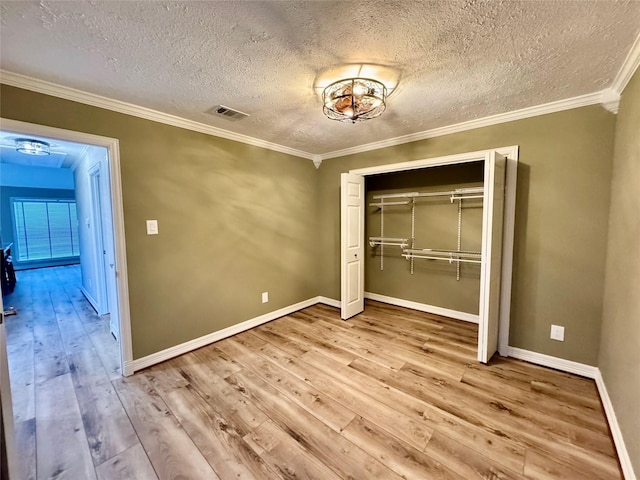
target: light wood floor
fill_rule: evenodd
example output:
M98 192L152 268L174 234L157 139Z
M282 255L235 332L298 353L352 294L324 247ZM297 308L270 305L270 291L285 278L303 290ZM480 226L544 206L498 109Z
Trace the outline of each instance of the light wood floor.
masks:
M78 267L65 267L36 273L20 272L17 291L9 300L20 312L7 325L15 417L27 478L110 479L430 479L622 479L613 444L593 381L513 360L496 358L486 367L474 361L477 326L370 301L364 314L344 323L336 309L319 304L125 378L120 378L105 322L95 315L77 289Z

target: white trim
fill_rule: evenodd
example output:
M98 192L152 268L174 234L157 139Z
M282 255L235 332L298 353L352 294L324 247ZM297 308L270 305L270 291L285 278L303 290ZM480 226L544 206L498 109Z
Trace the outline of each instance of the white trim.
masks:
M614 442L625 480L636 480L636 478L630 456L625 444L616 415L603 378L600 370L597 369L595 380L596 384Z
M336 308L341 308L341 304L340 300L336 300L328 297L320 296L318 298L317 296L318 302L318 303L322 303Z
M124 214L119 148L119 143L117 139L108 147L111 203L112 207L112 216L114 236L114 246L116 265L116 279L119 310L119 339L121 346L121 361L123 375L125 374L124 363L133 358L132 341L129 301L128 274L126 259L126 245L124 225Z
M512 146L494 148L445 156L402 162L349 170L349 173L367 176L372 175L419 169L431 167L448 165L478 161L484 161L486 153L490 151L495 151L504 156L508 157L515 154L517 157L518 148L517 144Z
M126 376L133 374L135 372L178 356L208 345L215 342L269 322L273 320L319 303L326 303L323 297L314 297L309 299L253 318L231 326L171 347L135 360L125 362L124 367Z
M0 460L7 463L8 472L7 477L14 478L26 478L26 472L21 471L27 469L23 467L25 462L22 462L17 450L17 439L16 430L14 426L14 412L12 398L10 375L8 364L8 358L4 317L4 307L1 293L0 295L0 389L2 393L0 396L0 420L3 424L2 438L1 440L4 444L6 456Z
M506 157L505 192L505 200L504 204L502 258L500 316L498 343L498 350L501 355L506 355L502 345L508 345L509 341L511 310L511 297L513 278L513 258L515 238L516 196L517 176L519 157L519 148L517 145L498 150L499 153Z
M610 89L619 94L621 94L634 74L640 66L640 35L639 33L636 39L625 59L621 68L612 83Z
M535 352L509 346L507 348L508 356L535 364L578 375L595 380L598 391L604 410L624 476L625 480L636 480L636 478L630 456L623 438L613 405L610 398L603 378L600 369L596 367Z
M118 309L117 313L120 325L120 362L123 372L126 376L125 363L132 360L132 348L127 265L126 258L126 249L119 150L119 143L117 139L18 121L0 118L0 129L10 132L28 134L79 143L105 147L108 152L110 175L110 189L114 238L114 244L118 293Z
M499 124L591 105L603 103L607 109L614 111L615 105L611 100L608 90L617 91L620 87L624 88L640 62L640 42L637 39L628 56L622 69L610 89L499 114L371 143L320 154L315 154L273 143L161 112L132 104L116 100L4 70L0 70L0 83L117 112L243 143L311 160L318 169L323 160L375 150L379 149Z
M542 366L582 376L591 379L595 379L598 373L598 368L596 367L552 356L515 347L509 346L506 352L508 356Z
M80 153L76 156L71 166L69 167L71 171L75 172L75 171L78 167L84 160L89 150L89 145L85 145L82 149Z
M258 147L307 159L313 159L313 155L309 153L249 136L236 133L216 127L183 118L147 108L75 89L4 70L0 70L0 81L4 84L77 102L173 126L227 139Z
M602 91L602 99L601 101L603 108L615 114L619 113L618 112L621 95L612 89L610 88Z
M85 288L82 284L80 287L81 292L89 303L90 303L93 308L96 312L96 313L99 311L97 302L93 297Z
M463 132L470 130L533 117L602 103L603 90L589 94L513 111L442 127L371 143L327 153L319 155L322 160L365 152L446 135Z
M479 316L475 314L453 310L445 308L416 302L369 292L365 292L364 297L368 299L415 310L456 319L477 324L479 323Z

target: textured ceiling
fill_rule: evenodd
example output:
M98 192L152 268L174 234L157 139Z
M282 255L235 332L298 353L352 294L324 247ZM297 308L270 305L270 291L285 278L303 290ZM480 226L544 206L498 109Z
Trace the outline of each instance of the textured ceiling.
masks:
M42 2L1 1L0 67L9 71L145 107L314 154L321 154L603 90L611 85L640 30L640 1L386 1L246 1L172 2L140 1ZM362 63L377 66L377 74L386 81L399 83L388 100L387 110L380 118L354 125L328 120L321 112L320 86L337 77L345 66ZM250 114L248 119L232 122L203 112L220 103Z

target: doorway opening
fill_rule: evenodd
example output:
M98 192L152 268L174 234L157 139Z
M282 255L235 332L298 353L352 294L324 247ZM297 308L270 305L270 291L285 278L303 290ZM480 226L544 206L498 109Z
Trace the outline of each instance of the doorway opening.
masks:
M27 216L19 217L23 224L17 227L14 214L12 220L3 215L2 235L3 247L10 243L15 258L14 267L19 271L23 269L79 264L79 277L82 292L95 311L109 324L109 330L117 342L117 364L120 375L128 375L127 366L132 360L126 259L118 140L110 138L10 120L2 118L2 152L10 157L15 149L10 143L13 137L36 138L51 145L48 161L53 161L57 167L45 166L46 157L36 170L31 158L23 160L13 158L0 164L3 169L3 182L14 181L21 192L29 191L36 183L41 182L37 195L30 199L14 197L10 199L11 207L4 205L4 209L20 207ZM46 230L50 238L40 242L49 253L32 248L39 242L38 233ZM51 190L61 194L66 191L63 199L51 197ZM52 237L60 232L60 238L54 242ZM66 209L65 216L60 213L65 208L58 208L62 203ZM19 185L20 182L37 182L30 185ZM66 182L62 189L60 182Z

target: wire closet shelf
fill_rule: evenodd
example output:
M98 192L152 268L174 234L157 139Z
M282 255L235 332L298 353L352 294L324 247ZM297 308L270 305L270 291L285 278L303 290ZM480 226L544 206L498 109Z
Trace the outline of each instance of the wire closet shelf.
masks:
M482 264L481 252L461 250L461 232L462 204L463 200L478 199L484 199L484 187L472 187L470 188L462 188L444 191L428 192L410 192L374 195L370 206L379 208L381 214L380 237L369 237L369 243L372 248L380 247L380 268L384 270L384 246L400 247L402 251L401 256L410 261L412 275L414 270L413 259L421 259L447 261L451 264L455 263L457 268L457 280L460 276L459 268L461 263ZM415 248L415 213L416 199L447 196L451 203L458 202L458 216L457 249L421 249ZM411 237L407 238L389 237L384 237L384 207L401 206L410 204L411 210Z

